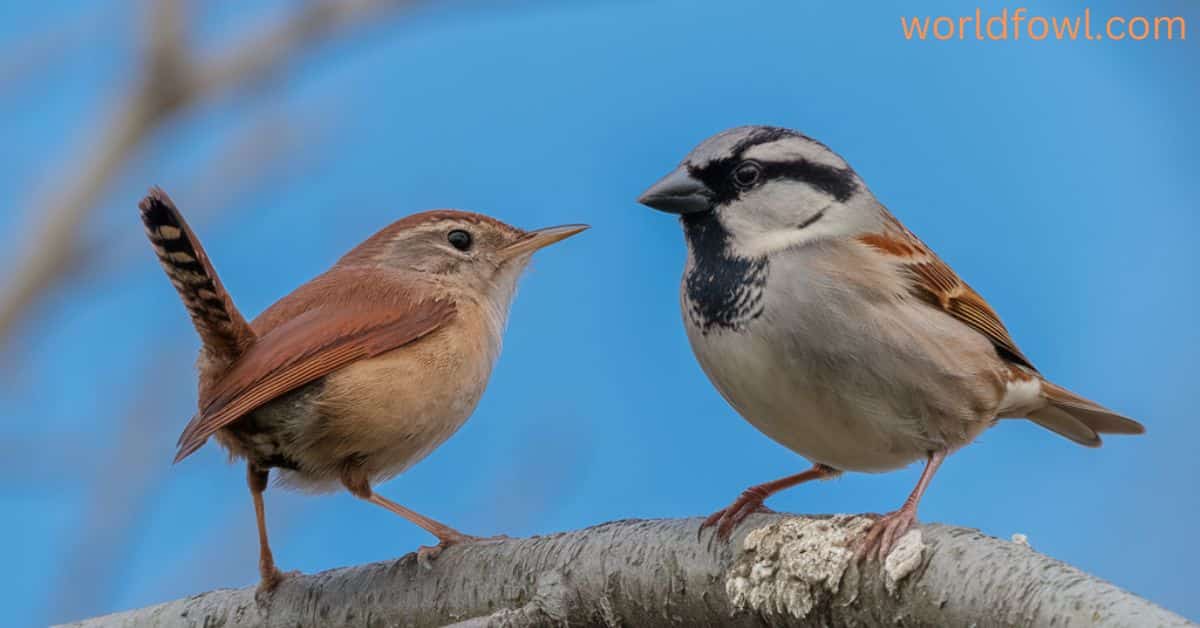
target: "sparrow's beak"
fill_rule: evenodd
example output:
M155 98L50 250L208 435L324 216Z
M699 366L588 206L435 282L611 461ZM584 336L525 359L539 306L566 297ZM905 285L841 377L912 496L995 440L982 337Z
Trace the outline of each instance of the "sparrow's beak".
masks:
M501 257L506 260L533 252L586 230L590 226L579 224L572 224L545 228L527 232L518 239L501 250Z
M670 213L687 214L710 211L712 202L710 192L704 184L690 175L685 166L680 166L653 185L639 197L638 202L651 208Z

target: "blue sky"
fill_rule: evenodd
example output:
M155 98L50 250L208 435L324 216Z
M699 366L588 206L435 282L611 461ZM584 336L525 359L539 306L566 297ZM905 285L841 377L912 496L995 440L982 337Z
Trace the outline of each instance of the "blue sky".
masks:
M0 425L6 440L0 547L9 563L0 584L9 594L0 623L22 625L144 605L215 587L248 586L257 578L253 518L241 471L211 445L179 466L169 466L175 438L196 403L190 366L198 340L142 238L134 206L148 184L166 187L190 216L240 308L254 315L384 224L424 208L455 207L485 212L525 228L584 221L594 229L538 255L514 305L503 355L474 418L448 444L379 492L469 533L522 536L575 528L617 518L696 516L721 508L747 486L796 472L807 463L747 425L723 402L694 362L681 325L676 294L685 248L675 220L636 205L634 198L707 135L737 124L766 123L801 129L841 152L885 203L995 306L1028 356L1056 381L1145 422L1149 433L1088 450L1024 422L1005 422L948 460L923 501L921 519L979 528L999 537L1025 533L1034 547L1198 620L1193 574L1200 552L1192 538L1199 507L1195 380L1200 146L1197 36L1182 42L909 42L900 35L899 9L816 2L680 2L444 4L323 49L246 102L219 101L161 132L107 191L87 234L95 269L44 301L1 366ZM28 235L28 206L72 175L70 160L98 134L97 120L127 79L136 2L97 6L50 0L0 6L0 50L17 50L34 33L88 23L46 71L0 88L0 135L9 139L0 155L0 259L8 264ZM405 521L344 494L315 497L268 491L268 516L277 557L283 568L311 571L399 556L432 539ZM202 177L232 136L264 120L288 120L303 143L266 180L218 203L222 187ZM917 467L884 475L854 475L781 493L769 505L793 512L887 511L899 505L920 473ZM1200 36L1200 10L1183 2L1091 2L1098 15L1184 15ZM245 29L233 2L224 1L204 16L198 45L214 47L231 28ZM117 429L140 390L154 390L151 419L132 432ZM906 3L907 15L960 15L961 2ZM1070 3L1029 2L1030 14L1075 14ZM983 2L984 12L1017 5ZM88 535L102 523L114 532Z

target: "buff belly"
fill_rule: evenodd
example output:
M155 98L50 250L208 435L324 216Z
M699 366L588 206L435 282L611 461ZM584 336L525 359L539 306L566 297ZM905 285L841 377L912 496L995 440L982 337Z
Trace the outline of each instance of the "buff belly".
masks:
M263 467L277 468L281 484L317 493L337 489L350 468L375 483L393 477L420 461L455 433L471 415L483 394L498 346L465 346L464 335L441 331L379 357L354 363L269 403L218 435L236 456L248 458Z

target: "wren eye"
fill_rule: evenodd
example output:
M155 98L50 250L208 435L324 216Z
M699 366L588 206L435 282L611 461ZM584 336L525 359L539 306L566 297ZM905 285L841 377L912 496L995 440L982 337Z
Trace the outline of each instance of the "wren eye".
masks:
M451 230L447 237L448 241L452 246L460 251L466 251L471 247L473 240L471 235L469 232L462 230Z
M760 178L762 174L762 168L757 162L751 161L745 161L738 165L733 172L733 178L736 185L745 188L754 185Z

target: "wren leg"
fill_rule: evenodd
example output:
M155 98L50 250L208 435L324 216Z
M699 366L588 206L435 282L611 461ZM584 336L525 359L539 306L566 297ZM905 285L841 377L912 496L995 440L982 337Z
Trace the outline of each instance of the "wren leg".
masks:
M440 542L447 545L477 538L459 532L448 526L405 507L374 492L367 500L405 518L438 538Z
M253 465L247 465L247 482L252 495L256 516L260 548L260 555L259 564L260 576L259 593L268 593L274 590L282 580L284 576L277 568L269 544L265 518L265 508L263 498L263 493L267 487L269 476L269 470L260 469Z
M440 522L420 514L374 492L367 479L351 467L342 473L342 482L351 493L364 500L382 507L402 517L427 531L438 539L438 544L432 547L422 546L418 551L419 558L426 561L435 558L445 548L456 544L481 540L480 538L464 534Z

